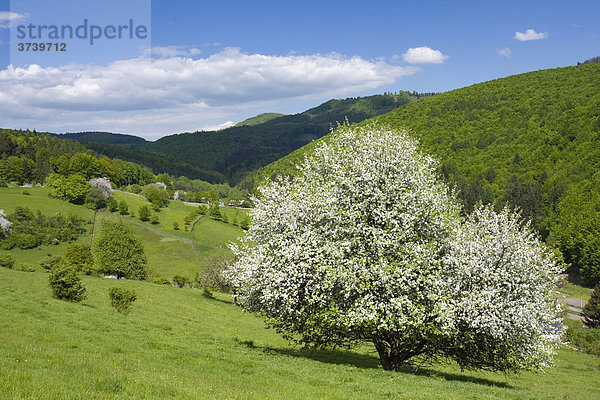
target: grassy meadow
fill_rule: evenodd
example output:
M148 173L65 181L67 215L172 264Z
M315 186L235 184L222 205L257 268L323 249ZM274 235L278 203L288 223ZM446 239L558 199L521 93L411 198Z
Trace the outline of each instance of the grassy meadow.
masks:
M600 358L562 349L556 360L557 366L543 373L527 372L517 375L461 371L452 365L421 369L417 374L408 370L396 373L381 370L371 345L355 351L309 351L291 346L271 330L265 329L262 321L232 305L229 296L217 294L214 299L204 297L197 289L180 289L143 282L85 277L84 282L88 290L88 298L79 305L51 298L46 273L28 273L0 268L0 326L0 394L9 399L46 399L69 398L94 399L166 398L181 399L305 399L309 398L358 399L392 398L397 399L600 399ZM128 316L114 313L109 303L108 290L112 285L134 289L139 297Z
M117 201L126 200L130 214L122 216L117 213L99 212L96 217L96 224L107 218L117 218L132 222L130 226L143 243L148 261L149 279L161 276L170 280L177 274L193 280L198 272L199 262L205 262L215 257L232 255L226 243L237 240L244 232L239 226L205 217L201 217L194 227L192 245L190 232L191 226L185 227L184 218L197 208L179 201L170 201L169 206L155 213L159 216L160 224L152 224L148 221L144 222L139 219L137 211L141 206L151 204L143 198L127 193L116 192L112 194ZM16 206L28 207L34 212L39 210L46 215L53 215L60 212L65 215L73 214L83 218L88 222L85 226L86 232L78 238L77 243L90 244L94 211L80 205L75 205L65 201L48 197L48 189L43 187L27 188L0 188L0 206L7 214L13 212ZM48 255L63 255L66 248L70 243L61 243L57 245L43 245L33 249L22 250L14 247L10 252L15 259L15 268L24 263L33 265L37 270L42 271L39 262ZM240 221L246 214L245 210L221 208L221 212L227 215L229 222ZM180 230L172 229L174 220L180 224ZM172 235L186 240L180 240L166 235ZM194 251L194 244L198 253L198 258Z
M0 208L7 214L12 213L17 206L27 207L34 212L40 210L43 214L51 216L60 213L66 216L70 214L83 218L86 222L83 227L87 231L74 242L87 245L91 244L90 243L94 211L82 206L69 203L61 200L48 197L48 189L43 187L28 188L12 187L0 188ZM15 259L15 268L24 263L30 264L41 272L42 269L39 264L40 260L49 255L62 255L69 243L62 242L57 245L42 245L36 248L23 250L18 248L13 248L10 252ZM30 194L22 194L25 192Z

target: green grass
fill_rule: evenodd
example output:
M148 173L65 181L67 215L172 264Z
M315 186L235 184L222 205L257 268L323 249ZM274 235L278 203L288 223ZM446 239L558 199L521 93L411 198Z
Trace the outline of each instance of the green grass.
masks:
M193 232L194 236L194 243L199 254L199 257L201 262L209 258L232 254L230 249L226 246L230 242L234 242L243 235L243 231L240 227L206 217L199 220L196 224ZM228 216L237 210L226 209Z
M72 204L62 200L55 199L48 197L48 189L40 187L30 188L9 187L7 188L0 188L0 209L4 210L6 214L12 213L17 206L27 207L35 213L39 209L44 215L54 215L57 213L61 213L66 216L72 214L81 217L89 223L84 225L86 232L77 239L76 243L89 245L94 211L82 206ZM59 245L43 245L33 249L22 250L14 247L9 253L15 258L15 268L24 262L32 265L37 269L42 270L39 264L40 260L50 254L57 255L63 255L66 248L70 243L61 242ZM31 195L24 195L22 191L27 191Z
M192 245L192 243L165 236L138 225L133 224L129 224L135 234L139 237L143 244L148 263L148 279L159 277L163 277L170 280L176 275L181 275L193 280L198 272L198 265ZM105 213L98 213L97 223L106 218L119 218L116 216ZM131 219L126 216L121 218L126 221Z
M225 295L210 300L194 289L179 289L142 282L84 277L90 295L81 305L51 299L46 273L29 273L0 269L0 327L0 392L5 399L55 399L59 398L120 399L143 398L256 399L377 399L381 398L408 399L538 399L549 398L600 399L599 358L566 350L560 350L556 367L544 373L527 373L507 376L493 373L463 372L452 366L423 369L418 373L407 371L396 373L382 371L371 347L366 347L359 352L337 351L306 351L290 346L271 330L264 329L263 322L232 305ZM114 314L109 303L108 290L112 285L136 290L138 297L129 316Z

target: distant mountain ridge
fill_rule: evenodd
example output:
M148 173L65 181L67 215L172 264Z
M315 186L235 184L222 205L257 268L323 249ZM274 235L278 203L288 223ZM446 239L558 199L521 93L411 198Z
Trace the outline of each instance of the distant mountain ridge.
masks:
M346 120L352 123L356 123L392 110L405 104L430 95L413 92L400 91L395 93L343 99L333 99L299 114L279 116L254 125L235 126L215 132L197 132L172 135L141 145L140 149L176 159L179 161L224 175L230 183L237 183L249 173L282 157L310 142L327 134L333 126Z
M148 142L144 139L133 135L107 132L91 131L87 131L85 132L79 132L59 134L52 134L52 135L62 139L74 140L83 143L87 143L91 142L98 143L103 143L127 147L138 147Z

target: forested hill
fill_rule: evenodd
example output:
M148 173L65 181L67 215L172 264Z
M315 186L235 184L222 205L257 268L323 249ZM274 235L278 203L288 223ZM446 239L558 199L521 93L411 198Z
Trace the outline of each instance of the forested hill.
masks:
M99 177L108 177L115 186L123 186L133 184L143 184L154 182L155 176L149 169L134 163L116 159L111 159L86 148L83 144L69 140L60 139L50 134L18 130L0 129L0 186L5 186L10 183L23 184L43 184L48 176L52 174L58 174L64 177L75 175L81 175L82 179L89 179Z
M147 141L143 138L131 135L106 132L79 132L75 133L54 134L57 138L66 139L77 141L82 143L86 143L90 142L112 144L127 147L136 147L145 144Z
M529 218L543 238L561 249L567 261L582 269L583 274L591 281L600 281L600 65L591 63L578 66L537 71L503 78L436 95L404 106L365 122L382 124L395 128L406 128L421 141L424 150L433 154L440 162L439 172L448 180L456 184L467 212L479 201L519 207L525 217ZM294 166L315 144L311 144L270 165L257 174L257 181L278 172L290 173ZM248 179L245 183L247 187L254 186L254 179Z
M389 111L423 96L416 93L400 92L393 94L388 94L329 101L316 107L299 114L282 116L254 125L236 126L214 132L200 132L171 135L143 145L141 149L172 158L176 157L178 161L223 174L232 182L237 182L249 172L257 169L284 156L306 144L327 134L331 126L348 118L349 122L357 122Z

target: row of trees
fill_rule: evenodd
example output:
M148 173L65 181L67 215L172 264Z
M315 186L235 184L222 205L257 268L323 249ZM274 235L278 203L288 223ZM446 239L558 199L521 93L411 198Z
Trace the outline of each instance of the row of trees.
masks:
M117 186L124 186L138 183L144 185L155 181L154 174L147 168L134 163L98 155L76 142L56 138L46 134L39 134L34 131L18 131L2 129L0 133L0 182L15 182L19 184L30 183L36 183L43 184L46 178L53 173L61 175L67 178L71 175L79 174L86 180L101 177L106 177Z

